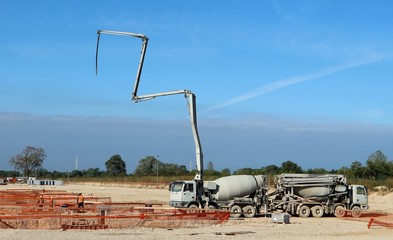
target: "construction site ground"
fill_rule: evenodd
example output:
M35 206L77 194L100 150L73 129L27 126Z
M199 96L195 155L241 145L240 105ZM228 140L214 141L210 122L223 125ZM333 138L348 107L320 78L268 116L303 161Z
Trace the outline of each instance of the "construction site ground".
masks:
M235 219L230 219L225 222L213 225L207 224L193 224L180 227L145 227L141 226L117 229L102 229L94 230L80 229L58 230L4 229L0 229L0 240L6 240L57 239L55 240L78 239L182 239L278 239L284 240L311 239L355 239L359 240L368 239L393 239L393 216L393 193L377 193L369 195L370 214L360 218L345 217L341 218L332 217L314 218L308 218L290 217L290 224L273 223L270 218L263 217ZM112 202L138 202L149 203L166 206L169 200L169 193L166 185L158 185L137 184L127 185L111 184L86 183L82 184L66 184L62 186L33 186L14 184L0 186L0 191L8 189L23 189L57 191L67 191L67 193L82 193L87 196L111 197ZM369 226L370 219L374 219Z

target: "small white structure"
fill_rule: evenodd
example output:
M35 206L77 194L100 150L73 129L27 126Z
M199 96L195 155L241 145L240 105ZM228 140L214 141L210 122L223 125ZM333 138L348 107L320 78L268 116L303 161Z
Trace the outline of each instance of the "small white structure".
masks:
M65 183L61 180L45 180L33 179L29 179L27 182L28 185L54 185L59 186L64 184Z
M273 213L271 217L272 222L274 223L278 223L289 224L290 222L290 214L286 213Z

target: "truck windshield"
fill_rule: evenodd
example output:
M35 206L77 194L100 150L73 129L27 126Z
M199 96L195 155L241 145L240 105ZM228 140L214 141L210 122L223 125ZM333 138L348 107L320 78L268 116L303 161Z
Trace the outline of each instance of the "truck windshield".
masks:
M171 192L180 192L182 190L183 184L182 182L177 182L179 183L172 183L171 186Z

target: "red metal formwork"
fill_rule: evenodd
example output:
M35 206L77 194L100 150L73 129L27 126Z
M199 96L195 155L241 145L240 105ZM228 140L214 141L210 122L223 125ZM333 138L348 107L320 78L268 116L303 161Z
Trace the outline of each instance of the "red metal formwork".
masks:
M374 218L370 218L370 219L367 226L368 226L369 230L370 229L372 225L376 225L381 226L386 228L390 228L393 229L393 222L390 222L378 220Z
M121 202L115 203L111 201L109 197L97 197L89 196L85 197L85 208L76 208L76 195L63 192L45 192L24 190L12 191L0 192L1 198L5 197L0 205L0 228L48 229L94 229L123 228L140 226L153 227L179 227L209 224L219 224L229 219L230 213L227 211L195 209L185 209L163 208L161 204L134 202ZM38 196L43 196L46 201L43 203L37 203ZM55 200L53 203L49 201L51 197Z
M393 214L385 212L379 211L372 211L368 210L352 212L351 210L344 210L346 211L341 214L340 214L339 218L346 220L368 222L367 226L369 229L373 226L380 226L393 229Z

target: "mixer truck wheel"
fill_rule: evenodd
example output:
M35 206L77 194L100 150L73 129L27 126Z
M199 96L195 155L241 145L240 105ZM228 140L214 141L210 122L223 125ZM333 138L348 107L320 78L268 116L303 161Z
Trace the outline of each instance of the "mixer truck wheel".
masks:
M256 209L252 206L250 205L246 205L248 206L243 207L243 210L242 208L245 217L247 218L251 218L255 216L256 214Z
M199 206L198 208L198 206L194 204L191 204L187 207L189 208L188 213L197 213L198 211Z
M337 206L335 209L334 214L335 216L340 218L345 216L346 212L345 208L342 206Z
M299 214L300 217L306 218L310 216L310 208L308 206L304 205L300 207Z
M208 209L214 210L215 209L219 209L217 208L219 207L214 204L209 204L208 207Z
M361 208L357 206L354 206L352 209L352 216L356 218L359 218L361 215Z
M311 209L311 210L313 217L319 218L323 216L324 214L324 210L322 206L316 205L317 206L313 206Z
M235 218L239 218L242 214L242 208L240 206L236 205L235 205L233 206L232 206L230 211L231 213L231 217Z

